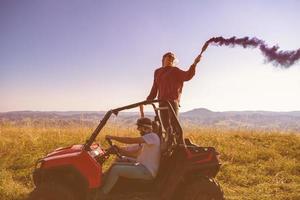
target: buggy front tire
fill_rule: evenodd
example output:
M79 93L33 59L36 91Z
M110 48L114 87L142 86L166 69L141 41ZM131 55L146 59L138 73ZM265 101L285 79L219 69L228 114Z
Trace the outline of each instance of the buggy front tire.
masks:
M43 184L42 184L38 187L34 189L34 191L30 194L28 199L31 200L75 200L77 199L70 189L63 185L52 183L45 183Z

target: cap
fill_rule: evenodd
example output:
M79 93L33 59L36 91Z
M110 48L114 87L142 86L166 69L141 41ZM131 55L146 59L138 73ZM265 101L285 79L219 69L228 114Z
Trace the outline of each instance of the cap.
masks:
M139 118L136 123L138 126L142 126L148 128L152 128L152 123L151 119L144 117L140 118Z

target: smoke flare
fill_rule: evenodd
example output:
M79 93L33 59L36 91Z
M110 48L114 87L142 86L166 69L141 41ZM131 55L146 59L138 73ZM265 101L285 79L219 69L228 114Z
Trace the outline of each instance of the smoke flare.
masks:
M234 47L236 45L241 46L244 48L259 48L262 53L265 57L267 62L270 62L276 66L279 66L284 68L288 68L300 59L300 49L292 51L285 51L279 50L279 46L268 47L268 46L265 42L265 41L255 38L243 37L245 38L239 38L233 37L226 39L222 37L214 37L205 42L205 43L202 48L201 54L200 55L205 51L210 44L215 44L221 46L225 45L226 46Z

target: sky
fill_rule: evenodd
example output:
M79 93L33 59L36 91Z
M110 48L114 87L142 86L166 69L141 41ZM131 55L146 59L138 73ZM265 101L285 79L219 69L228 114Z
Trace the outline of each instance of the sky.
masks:
M178 66L186 71L200 52L202 46L209 38L217 36L229 37L233 36L242 37L246 36L260 38L270 45L279 45L282 50L292 50L300 48L300 0L247 0L243 1L235 0L148 0L85 0L28 0L24 1L8 0L0 0L0 112L27 110L40 111L102 111L145 100L152 86L154 70L161 66L162 55L168 51L174 52L179 60ZM181 100L181 112L201 107L216 111L266 110L271 111L291 111L300 110L300 61L286 70L266 62L258 49L248 49L210 46L204 54L193 79L185 83Z

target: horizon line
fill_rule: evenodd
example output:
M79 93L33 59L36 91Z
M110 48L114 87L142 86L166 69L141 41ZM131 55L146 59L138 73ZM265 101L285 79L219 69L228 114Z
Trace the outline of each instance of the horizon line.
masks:
M179 113L184 113L200 109L207 110L211 112L275 112L279 113L290 112L300 112L300 110L291 110L281 111L263 110L260 109L256 110L247 110L249 109L243 110L235 110L217 111L206 108L201 107L199 108L195 108L185 111L180 112L179 110ZM107 109L109 110L98 110L100 111L94 110L23 110L5 111L0 111L0 114L6 113L21 112L107 112L112 109ZM124 112L140 112L138 111L133 111L128 110ZM147 112L149 111L144 111Z

